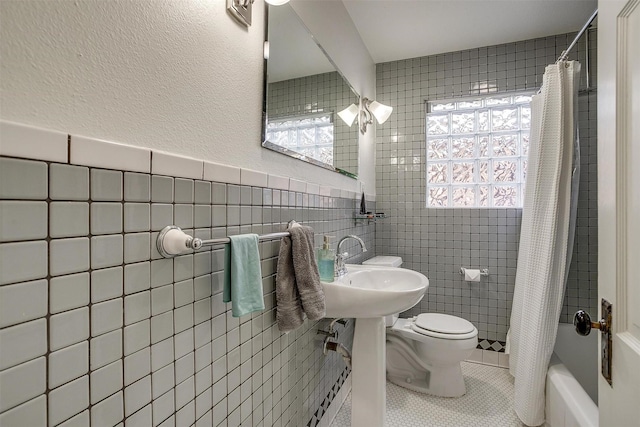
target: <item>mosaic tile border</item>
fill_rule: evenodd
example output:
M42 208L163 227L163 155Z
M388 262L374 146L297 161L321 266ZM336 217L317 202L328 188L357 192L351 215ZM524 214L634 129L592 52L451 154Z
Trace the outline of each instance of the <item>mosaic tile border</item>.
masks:
M482 339L481 341L480 339L476 348L479 349L489 351L493 351L501 353L505 353L506 343L505 341Z
M343 370L338 379L333 386L309 421L306 425L308 427L318 427L324 415L344 384L346 380L351 372L352 371L348 367Z

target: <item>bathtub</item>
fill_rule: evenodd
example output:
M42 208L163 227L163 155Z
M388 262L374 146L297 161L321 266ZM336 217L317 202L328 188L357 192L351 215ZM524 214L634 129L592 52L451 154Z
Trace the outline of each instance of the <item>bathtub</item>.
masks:
M597 333L584 337L576 334L573 325L560 323L556 343L547 375L546 394L546 427L567 427L571 426L590 427L598 427L597 387L598 375L598 360Z

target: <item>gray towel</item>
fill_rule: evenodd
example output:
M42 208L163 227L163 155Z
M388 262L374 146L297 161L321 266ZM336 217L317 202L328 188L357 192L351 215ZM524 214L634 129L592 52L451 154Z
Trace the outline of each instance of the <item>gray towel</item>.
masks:
M295 224L288 229L292 237L284 237L281 241L277 267L276 284L276 298L277 304L276 311L279 330L285 332L291 331L301 326L304 320L304 313L311 320L317 320L325 317L325 299L319 276L314 250L314 230L309 227Z

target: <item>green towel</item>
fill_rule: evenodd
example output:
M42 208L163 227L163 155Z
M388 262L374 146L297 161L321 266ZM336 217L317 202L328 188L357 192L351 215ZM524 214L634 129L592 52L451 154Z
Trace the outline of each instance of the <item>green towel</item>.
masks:
M232 316L239 317L258 311L265 310L264 302L260 258L258 248L258 238L257 234L230 236L230 245L225 247L225 279L223 293L223 302L232 302Z

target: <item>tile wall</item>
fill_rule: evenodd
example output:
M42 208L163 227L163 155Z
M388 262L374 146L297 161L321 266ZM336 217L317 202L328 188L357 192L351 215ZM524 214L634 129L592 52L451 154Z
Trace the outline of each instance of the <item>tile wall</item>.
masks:
M336 353L324 356L316 334L326 323L306 321L301 328L286 335L279 332L275 323L275 277L279 241L259 243L266 310L239 318L232 317L229 304L222 303L223 247L216 247L168 259L161 258L154 245L159 230L173 223L203 239L251 232L260 234L283 230L291 218L315 228L318 245L324 233L340 237L346 234L359 234L371 249L367 256L375 254L374 225L354 225L356 195L284 178L214 164L204 165L204 176L219 176L217 180L203 180L203 162L153 152L153 161L142 168L158 173L143 173L112 167L88 167L81 164L117 163L119 146L70 137L70 158L78 160L87 143L95 154L105 147L109 155L99 158L90 154L77 164L0 156L0 406L0 426L80 425L212 426L315 426L346 376L344 363ZM10 125L4 135L27 137L21 144L6 143L5 152L27 146L37 130ZM200 179L176 177L164 173L182 162L200 166ZM351 348L354 321L340 331L341 342Z
M334 136L334 167L358 174L358 143L359 137L357 124L349 127L337 116L338 112L357 102L357 97L343 77L337 72L326 73L277 82L269 83L268 88L267 113L269 118L287 117L319 112L333 112Z
M414 315L422 311L441 312L463 317L477 325L480 340L504 342L508 327L515 277L521 218L521 209L427 209L425 199L425 101L470 96L481 92L481 87L495 87L497 91L536 89L541 85L545 66L554 62L573 39L574 34L562 34L538 39L386 63L377 64L377 101L394 106L394 112L388 122L377 128L376 182L378 210L385 212L391 217L378 223L376 238L378 254L398 255L403 257L406 267L422 272L430 278L430 285L427 294L420 304L405 314ZM581 170L576 241L561 321L568 322L578 308L597 312L597 244L596 91L578 96L579 128L581 143ZM460 267L489 268L491 275L477 285L464 282L458 272ZM583 65L580 88L585 89L586 46L584 36L572 54L572 59L578 58ZM589 33L591 82L596 82L596 29Z

